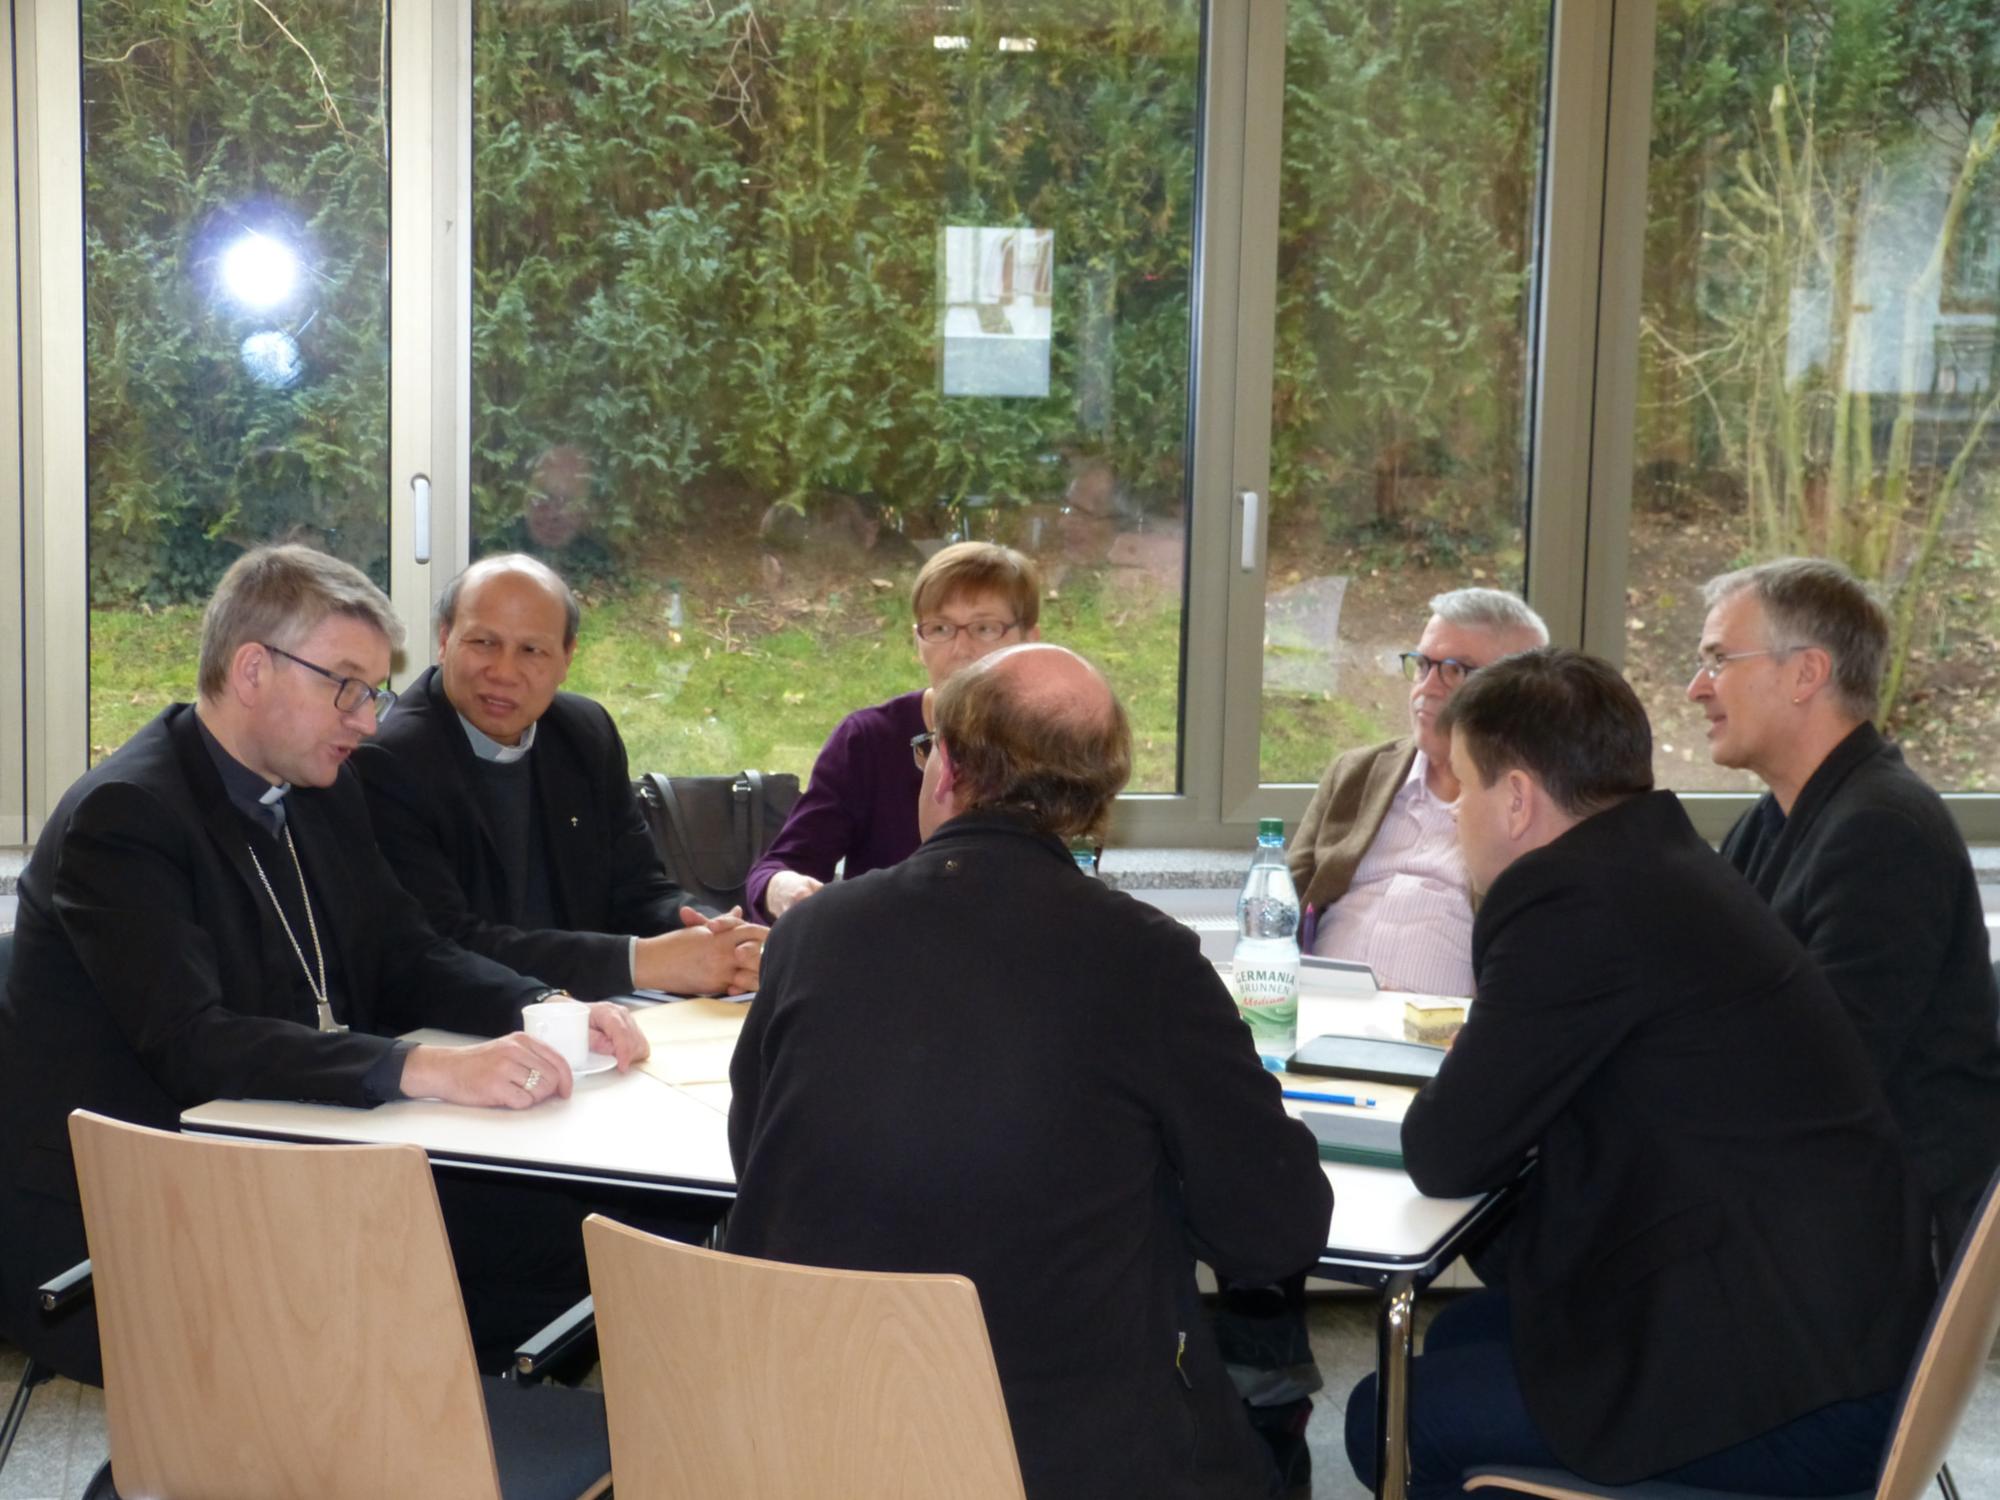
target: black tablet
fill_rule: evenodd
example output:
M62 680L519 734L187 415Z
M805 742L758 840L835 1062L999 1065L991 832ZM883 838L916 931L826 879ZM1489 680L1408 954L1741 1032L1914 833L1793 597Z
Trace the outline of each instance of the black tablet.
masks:
M1445 1054L1442 1048L1403 1041L1324 1034L1298 1047L1288 1066L1288 1072L1421 1086L1434 1077Z

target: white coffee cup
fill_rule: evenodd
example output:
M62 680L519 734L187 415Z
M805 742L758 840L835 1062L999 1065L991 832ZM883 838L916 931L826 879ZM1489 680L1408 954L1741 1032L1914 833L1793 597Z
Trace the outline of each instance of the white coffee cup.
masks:
M522 1009L523 1028L527 1035L543 1043L562 1055L572 1070L581 1066L587 1061L589 1050L589 1007L572 1000L535 1002Z

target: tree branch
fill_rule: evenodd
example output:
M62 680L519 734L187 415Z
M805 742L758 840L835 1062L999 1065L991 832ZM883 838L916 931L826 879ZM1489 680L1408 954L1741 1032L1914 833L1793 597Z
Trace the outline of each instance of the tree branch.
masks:
M305 56L320 87L323 105L342 136L351 136L332 94L329 81L312 53L285 24L265 0L251 0L264 13L290 43Z

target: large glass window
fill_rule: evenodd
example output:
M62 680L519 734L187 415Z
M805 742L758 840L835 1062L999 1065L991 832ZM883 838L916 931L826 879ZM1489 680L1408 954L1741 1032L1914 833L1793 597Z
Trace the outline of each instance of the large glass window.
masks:
M562 568L588 592L585 639L570 684L608 703L639 767L808 769L824 737L847 711L920 685L906 596L921 561L954 538L1002 540L1037 557L1048 583L1042 630L1103 662L1134 713L1137 790L1177 789L1189 388L1190 302L1201 10L1192 0L776 1L704 8L657 0L477 0L475 12L472 552L527 548Z
M1415 645L1435 592L1472 584L1518 589L1523 585L1530 371L1529 322L1550 15L1548 0L1291 0L1286 53L1260 767L1263 782L1317 781L1334 753L1407 732L1407 693L1396 654Z
M2000 423L2000 10L1942 0L1774 8L1757 0L1660 0L1657 38L1626 643L1627 670L1653 715L1661 782L1683 789L1756 789L1754 777L1709 764L1702 714L1683 699L1704 613L1698 589L1709 575L1776 555L1830 556L1879 586L1894 632L1881 718L1921 774L1943 789L1990 789L2000 782L2000 659L1992 648L2000 620L1995 501L2000 498Z
M327 0L272 9L171 0L83 0L91 723L93 759L116 747L166 702L193 692L197 612L222 571L245 547L276 538L308 540L387 581L387 173L384 109L386 10L381 2Z

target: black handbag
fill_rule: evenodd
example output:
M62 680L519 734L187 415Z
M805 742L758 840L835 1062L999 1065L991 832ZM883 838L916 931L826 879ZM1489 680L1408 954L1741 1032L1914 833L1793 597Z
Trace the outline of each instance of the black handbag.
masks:
M746 770L734 775L674 776L648 772L634 783L648 826L670 877L682 887L691 902L721 911L743 904L748 872L773 841L800 794L799 783L795 775Z

